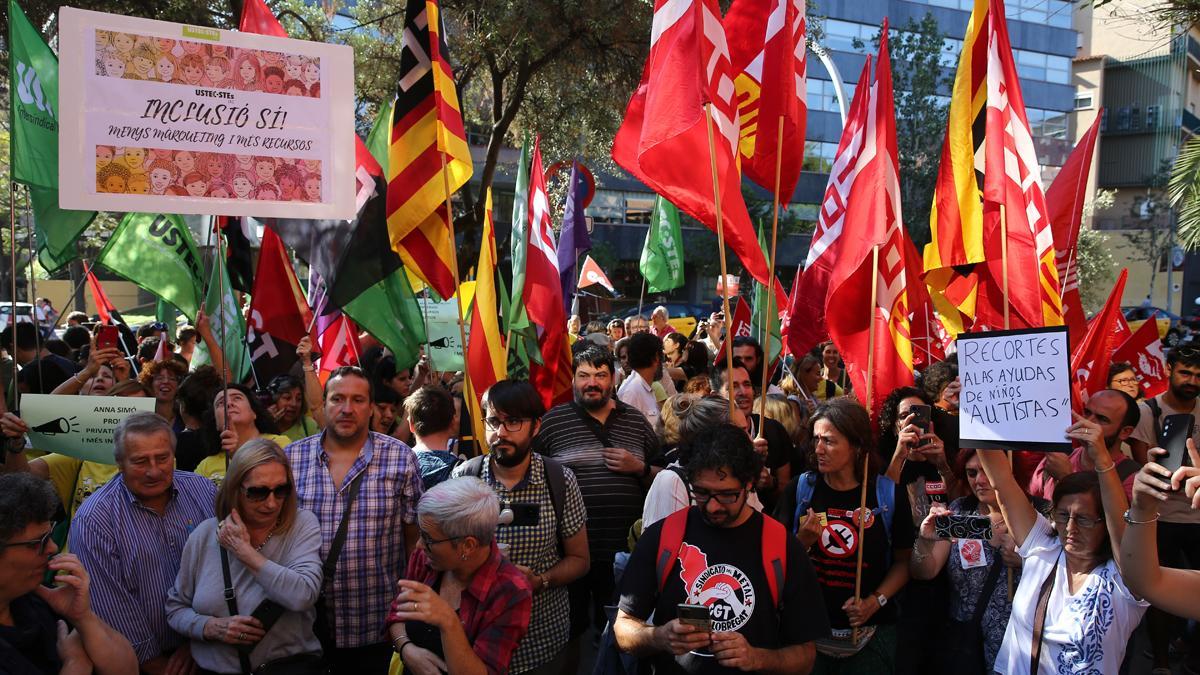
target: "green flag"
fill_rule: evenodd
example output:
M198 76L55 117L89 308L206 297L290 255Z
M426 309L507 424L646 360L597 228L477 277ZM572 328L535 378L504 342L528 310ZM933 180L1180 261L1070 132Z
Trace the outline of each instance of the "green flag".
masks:
M651 294L665 292L684 285L684 253L678 209L664 198L660 196L656 198L655 206L639 264L640 270L646 281L646 291Z
M389 101L379 109L375 122L367 137L365 144L370 153L383 169L386 177L390 144L390 133L392 128L391 119L393 102Z
M246 328L242 313L232 289L224 259L219 255L214 257L213 269L204 301L204 310L209 319L213 336L219 341L232 381L242 382L250 372L250 355L246 343ZM204 365L212 364L212 359L206 346L201 342L197 347L191 363L192 369Z
M522 299L526 269L528 234L528 199L531 152L528 134L526 134L523 143L516 178L510 240L512 272L511 298L513 307L523 307Z
M58 207L58 64L55 56L15 2L9 1L10 29L9 34L10 56L10 101L11 121L10 154L12 179L28 185L34 212L35 227L44 265L61 265L77 257L73 244L95 216L95 212L63 210Z
M169 340L174 341L177 329L177 315L178 311L175 307L159 298L156 302L156 321L165 324Z
M96 262L178 308L193 322L201 305L204 282L201 260L188 228L180 216L130 213L124 217L99 255Z
M57 189L58 185L58 121L57 117L58 71L57 59L27 18L17 3L9 0L10 29L9 34L10 60L11 138L12 176L14 180L31 185Z
M753 300L752 335L763 346L766 364L772 363L779 355L782 349L781 330L779 314L782 310L772 298L770 316L767 315L767 300L770 289L755 281ZM764 232L760 229L758 233L759 244L764 253L764 257L769 260L770 252L764 237Z
M364 291L342 307L342 311L377 339L395 355L398 369L412 368L417 363L419 346L424 342L424 321L403 267Z

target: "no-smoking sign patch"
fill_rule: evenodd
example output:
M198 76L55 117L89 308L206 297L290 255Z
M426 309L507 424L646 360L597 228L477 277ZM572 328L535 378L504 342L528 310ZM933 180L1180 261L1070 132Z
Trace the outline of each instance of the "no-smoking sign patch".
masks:
M852 526L844 522L832 522L823 528L820 538L820 545L823 551L831 557L838 558L848 557L856 553L857 541L857 536Z

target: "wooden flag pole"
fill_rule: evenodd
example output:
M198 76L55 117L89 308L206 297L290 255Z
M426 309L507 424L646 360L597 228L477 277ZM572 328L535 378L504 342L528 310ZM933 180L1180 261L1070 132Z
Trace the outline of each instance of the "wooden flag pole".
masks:
M455 299L463 360L464 392L469 387L470 377L467 361L467 342L461 290L458 286L459 282L459 269L457 255L455 228L451 202L451 194L445 152L439 152L444 187L446 196L445 201L449 231L452 269L455 286ZM439 134L444 132L439 127Z
M1008 331L1011 327L1010 316L1010 306L1008 260L1007 221L1005 204L1001 203L999 207L1001 234L1002 280L1004 329ZM1014 577L1012 567L1006 569L1007 575L1007 593L1010 603L1014 595ZM1011 450L1006 452L1007 458L1011 469L1013 462L1013 455Z
M733 361L732 346L733 335L727 283L727 267L719 182L712 114L712 102L705 104L705 112L713 189L715 216L718 239L720 270L722 285L722 299L726 328L724 343L727 363L726 380L726 395L728 400L730 414L732 418L735 408L735 401L729 383L732 376Z
M868 316L868 355L867 360L865 401L869 409L872 398L875 343L874 319L876 310L878 287L878 279L879 243L872 247L870 310ZM860 502L860 508L857 515L857 525L858 547L855 574L855 601L861 600L864 536L867 508L868 477L870 452L869 448L860 448L863 455ZM856 626L852 631L852 642L857 644L859 631Z
M766 290L766 310L763 329L764 339L763 343L764 353L762 368L762 384L760 396L765 402L771 369L769 365L771 352L770 345L771 336L770 331L774 287L778 226L781 196L781 165L783 146L784 119L782 115L778 117L777 132L776 157L771 245L769 264L769 279L771 283ZM757 438L764 438L765 423L759 423L757 431ZM765 404L760 407L760 415L765 419L766 411Z

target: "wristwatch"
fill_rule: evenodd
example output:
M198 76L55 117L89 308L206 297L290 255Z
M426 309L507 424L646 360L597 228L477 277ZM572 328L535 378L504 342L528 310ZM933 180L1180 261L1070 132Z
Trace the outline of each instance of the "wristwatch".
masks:
M881 609L888 604L888 600L887 596L882 593L878 593L875 597Z

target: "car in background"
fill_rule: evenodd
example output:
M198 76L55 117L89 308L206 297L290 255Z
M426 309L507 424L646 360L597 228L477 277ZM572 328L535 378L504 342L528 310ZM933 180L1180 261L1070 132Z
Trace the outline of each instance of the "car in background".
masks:
M1170 347L1178 346L1189 335L1190 331L1182 317L1166 310L1151 306L1137 306L1133 307L1123 307L1122 311L1131 331L1136 332L1151 316L1155 317L1159 336L1163 343Z
M643 305L641 313L649 319L651 312L660 304L668 309L668 322L676 331L681 333L685 336L691 338L700 319L706 319L711 312L704 307L690 303L676 302L668 302L664 303L647 303ZM638 305L633 305L627 309L613 314L605 319L605 323L614 318L623 320L638 315Z
M31 303L17 302L16 307L17 323L35 323L34 318L34 308ZM9 302L5 302L0 305L0 331L4 330L9 324L13 315L13 303Z

